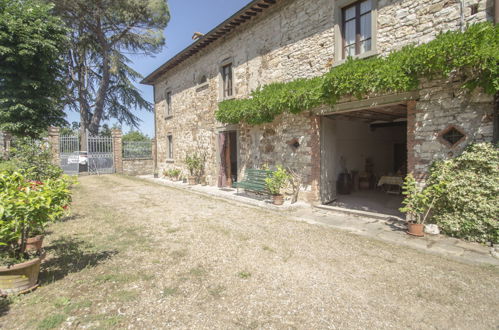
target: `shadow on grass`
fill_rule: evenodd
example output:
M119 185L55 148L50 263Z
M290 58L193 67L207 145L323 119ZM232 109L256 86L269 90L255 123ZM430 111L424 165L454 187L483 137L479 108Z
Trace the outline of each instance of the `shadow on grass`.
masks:
M67 222L75 220L81 218L81 217L78 213L74 213L64 217L63 218L58 220L58 222Z
M6 315L8 312L10 308L11 300L8 298L4 298L0 297L0 317Z
M61 238L51 242L50 246L46 248L47 254L49 258L42 264L42 269L40 275L40 281L42 285L51 283L61 279L71 273L75 273L87 268L95 266L117 254L117 251L96 251L94 246L82 240L73 238Z

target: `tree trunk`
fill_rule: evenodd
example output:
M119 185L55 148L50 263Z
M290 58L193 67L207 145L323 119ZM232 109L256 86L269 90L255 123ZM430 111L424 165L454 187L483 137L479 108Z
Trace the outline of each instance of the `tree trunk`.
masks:
M496 93L495 98L495 106L493 112L493 137L492 141L495 146L499 141L499 93Z
M105 104L106 94L107 94L110 82L110 49L108 44L104 33L101 29L98 23L96 34L102 48L102 76L96 98L94 111L90 123L89 127L89 131L93 134L97 135L100 126L100 122L102 118Z

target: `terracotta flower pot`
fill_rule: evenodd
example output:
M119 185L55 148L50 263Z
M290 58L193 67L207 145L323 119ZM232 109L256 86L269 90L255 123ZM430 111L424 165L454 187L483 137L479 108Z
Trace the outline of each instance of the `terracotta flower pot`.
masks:
M42 249L43 242L44 236L42 235L38 235L34 237L32 237L27 239L26 251L35 251L40 252Z
M41 261L45 258L45 252L40 257L18 264L16 264L10 267L0 267L0 295L16 294L25 292L33 289L37 287Z
M284 196L282 195L274 195L272 196L273 204L276 205L283 205L284 201Z
M407 222L408 231L406 232L410 235L419 237L423 237L424 235L424 225L422 224L418 224L409 222L408 224Z
M188 184L191 185L196 185L197 183L196 177L194 176L189 176L188 179Z

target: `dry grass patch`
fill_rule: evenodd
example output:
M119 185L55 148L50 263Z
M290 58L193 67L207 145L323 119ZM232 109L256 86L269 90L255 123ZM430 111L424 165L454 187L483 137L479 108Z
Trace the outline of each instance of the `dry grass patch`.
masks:
M322 227L290 221L284 216L217 200L135 179L119 176L81 177L82 184L76 187L72 217L66 221L53 225L47 239L48 258L41 268L42 287L31 294L0 301L0 328L10 329L93 328L109 329L134 328L333 328L495 328L499 322L499 272L496 268L469 266L409 249L363 238ZM415 315L408 310L418 310Z

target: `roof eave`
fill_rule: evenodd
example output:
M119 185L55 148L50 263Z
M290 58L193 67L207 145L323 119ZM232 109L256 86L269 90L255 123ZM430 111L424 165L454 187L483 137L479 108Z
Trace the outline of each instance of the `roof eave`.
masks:
M170 69L181 63L188 58L199 52L203 48L224 36L230 33L240 25L245 23L261 13L279 1L286 1L284 0L253 0L251 2L236 13L190 45L163 64L140 82L141 84L150 85L154 85L154 84L158 78Z

